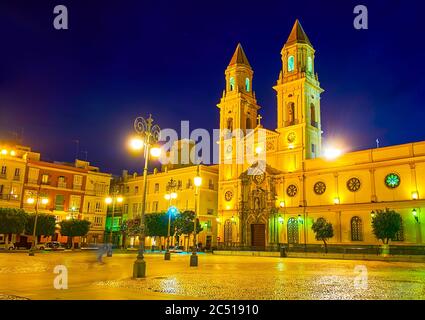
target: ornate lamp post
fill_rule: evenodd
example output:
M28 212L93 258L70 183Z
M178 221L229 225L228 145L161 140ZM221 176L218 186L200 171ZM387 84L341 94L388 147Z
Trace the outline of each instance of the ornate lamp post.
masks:
M167 238L166 251L164 256L164 260L170 260L171 256L169 251L170 237L171 216L172 211L171 204L172 199L176 199L177 198L177 194L175 191L177 186L177 182L173 179L172 179L168 182L167 187L167 194L165 194L165 199L169 201L168 212L168 229Z
M139 248L137 258L133 266L133 278L142 278L146 276L146 263L144 259L145 229L145 214L147 190L147 176L149 156L159 157L160 153L160 149L152 145L158 142L160 135L160 127L157 125L153 125L153 119L150 114L149 117L146 121L143 117L136 118L134 122L134 128L138 136L130 142L132 148L136 150L140 150L144 147L144 156L145 160L143 174L143 188L142 201L141 224L141 231L139 243Z
M36 248L37 242L36 230L38 218L38 208L40 200L41 184L38 188L37 194L36 198L31 197L27 199L27 203L30 204L34 204L35 202L35 215L33 231L33 241L31 247L29 251L29 256L34 256ZM41 198L41 202L44 206L45 205L49 202L48 198L44 197Z
M197 210L198 194L199 188L202 184L202 179L199 173L199 164L197 170L197 174L194 178L195 192L195 209L194 220L193 241L193 245L192 254L190 257L190 265L191 267L195 266L199 266L198 265L197 246L196 237L197 215Z
M112 210L111 225L109 233L109 237L108 242L110 244L110 248L107 253L107 257L112 257L113 233L114 216L116 203L122 203L123 201L123 197L119 195L118 194L118 190L113 192L112 196L105 198L105 203L108 205L112 204Z

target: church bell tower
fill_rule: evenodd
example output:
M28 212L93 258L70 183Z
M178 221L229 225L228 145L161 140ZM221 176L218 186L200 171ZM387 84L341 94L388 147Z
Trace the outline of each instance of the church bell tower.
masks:
M273 88L277 93L277 131L283 136L282 147L291 150L300 154L300 160L315 158L320 156L322 138L320 104L321 94L323 91L318 80L318 76L315 72L315 51L310 41L297 19L286 42L281 51L282 62L282 66L277 83Z

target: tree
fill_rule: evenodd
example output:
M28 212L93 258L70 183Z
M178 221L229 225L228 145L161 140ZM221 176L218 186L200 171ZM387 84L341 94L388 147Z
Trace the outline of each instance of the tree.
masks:
M48 214L38 214L37 219L36 236L53 236L55 232L56 221L55 216ZM29 214L25 227L25 233L28 235L33 235L35 216L35 214L31 214L30 216Z
M183 212L177 216L174 222L174 227L175 233L177 237L181 236L182 234L186 234L188 235L192 233L193 233L195 212L193 211L188 211L188 210ZM197 220L196 229L196 233L199 234L203 229L200 224L198 218Z
M384 211L378 210L372 220L372 225L373 233L377 239L382 240L383 244L387 245L391 239L394 239L396 235L401 229L402 223L402 219L400 214L392 210L387 209Z
M315 238L319 241L323 241L325 248L325 253L328 253L327 244L327 240L333 237L334 236L333 227L331 223L326 221L327 220L323 218L319 218L313 223L312 228L312 229L315 234Z
M168 215L165 213L153 213L145 216L146 234L146 236L157 237L166 237L168 233Z
M79 237L87 235L89 231L90 226L90 222L86 220L80 220L73 219L69 220L65 220L60 222L61 232L61 234L68 237L68 243L70 243L72 248L74 248L74 243L73 241L74 237Z
M24 231L26 222L28 217L24 210L20 209L8 208L0 208L0 234L20 234ZM8 237L6 237L6 243L8 243Z

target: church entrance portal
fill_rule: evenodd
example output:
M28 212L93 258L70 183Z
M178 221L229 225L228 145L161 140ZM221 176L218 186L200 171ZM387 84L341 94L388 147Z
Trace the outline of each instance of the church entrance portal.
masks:
M251 246L252 246L254 250L265 250L265 239L266 241L265 234L265 224L251 224Z

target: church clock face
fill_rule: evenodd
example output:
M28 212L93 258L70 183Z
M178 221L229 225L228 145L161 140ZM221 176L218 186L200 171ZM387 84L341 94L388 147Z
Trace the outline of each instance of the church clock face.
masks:
M232 146L230 145L228 145L226 149L226 154L231 154L233 150Z
M296 135L295 132L290 132L287 136L287 140L289 143L293 143L296 139Z
M225 192L225 200L227 201L231 201L233 197L233 192L229 190Z
M265 173L261 174L255 175L253 177L253 181L258 185L263 183L265 179Z

